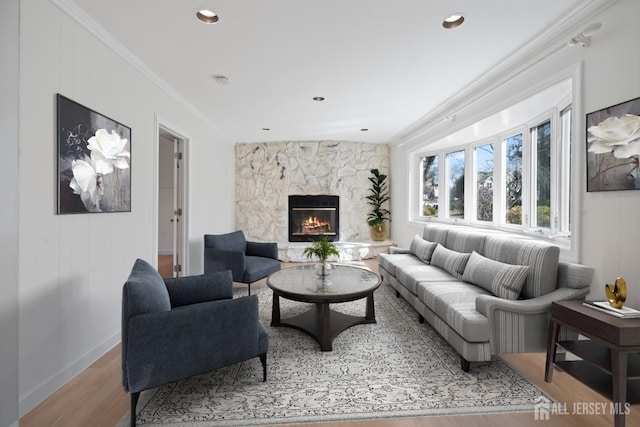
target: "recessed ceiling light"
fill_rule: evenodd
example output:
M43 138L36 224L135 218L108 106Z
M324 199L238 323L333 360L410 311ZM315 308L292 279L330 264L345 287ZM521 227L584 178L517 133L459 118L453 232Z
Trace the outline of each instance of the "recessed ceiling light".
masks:
M462 13L457 12L448 16L443 20L442 24L444 28L451 29L455 28L459 26L463 23L465 19Z
M272 129L265 127L263 127L262 130L265 131L269 131Z
M320 102L320 101L324 101L325 99L324 97L320 96L315 96L317 97L313 97L313 100Z
M368 128L363 128L359 130L365 132L369 130Z
M196 17L201 21L208 24L212 24L217 23L219 19L218 15L210 10L206 9L199 9L196 13Z

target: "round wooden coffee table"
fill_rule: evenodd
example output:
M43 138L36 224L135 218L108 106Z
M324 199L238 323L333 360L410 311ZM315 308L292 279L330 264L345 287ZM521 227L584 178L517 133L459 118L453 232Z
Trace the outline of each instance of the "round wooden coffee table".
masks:
M330 275L323 277L316 274L313 264L306 264L281 270L270 275L267 279L267 284L273 291L272 321L270 326L285 326L294 328L304 332L315 338L319 343L322 351L332 351L332 340L343 331L355 325L376 322L373 293L381 284L380 277L369 269L354 266L340 265L333 265ZM316 304L313 308L302 314L286 319L281 319L280 310L280 297L290 300ZM349 315L332 310L329 305L356 300L366 298L366 314L362 317Z

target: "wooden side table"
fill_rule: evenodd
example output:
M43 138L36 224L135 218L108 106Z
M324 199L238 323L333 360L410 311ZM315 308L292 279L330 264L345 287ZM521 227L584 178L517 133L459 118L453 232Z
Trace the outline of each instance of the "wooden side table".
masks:
M625 427L625 416L629 404L640 404L640 339L640 319L622 319L586 306L580 301L553 302L551 309L545 371L545 382L551 382L554 364L612 401L615 427ZM586 340L558 341L560 325L575 331L590 339ZM583 359L581 360L556 360L556 351L559 346Z

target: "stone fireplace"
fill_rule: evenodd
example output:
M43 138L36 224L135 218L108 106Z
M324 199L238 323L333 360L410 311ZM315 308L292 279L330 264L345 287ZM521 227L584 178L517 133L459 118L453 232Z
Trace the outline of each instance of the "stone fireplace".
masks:
M339 207L339 196L331 195L290 195L288 198L288 206L289 242L307 242L311 240L318 240L324 236L328 237L330 241L334 241L339 240L340 208Z
M308 261L301 253L314 237L308 234L329 235L339 249L342 260L355 260L375 256L376 251L385 251L390 242L370 242L367 214L371 210L366 198L370 185L369 178L371 169L376 168L388 176L390 159L389 145L347 141L283 141L285 142L239 143L235 145L235 228L243 230L248 240L278 243L279 257L282 261ZM312 218L301 231L294 231L295 236L291 239L289 227L290 223L289 196L330 195L339 198L335 219L323 217L328 211L320 211L312 215L304 211L295 211L303 217Z

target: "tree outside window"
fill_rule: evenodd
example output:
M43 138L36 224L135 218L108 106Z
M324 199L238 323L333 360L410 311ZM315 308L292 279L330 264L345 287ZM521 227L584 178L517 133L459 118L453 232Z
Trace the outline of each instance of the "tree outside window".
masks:
M504 139L505 157L504 161L505 165L505 182L506 186L505 201L505 212L506 216L505 221L507 224L522 225L522 174L523 134L518 134Z
M534 223L536 227L546 228L550 228L551 171L551 122L547 121L540 125L532 128L532 140L535 145L536 163L536 177L535 181L536 187L535 191L536 197L536 209L535 213L536 219Z
M438 155L435 156L423 157L421 162L422 178L422 216L438 216L438 184L439 174Z
M464 149L459 151L453 152L447 154L447 160L449 183L449 218L464 219L464 182L465 160L465 153Z
M493 160L494 153L493 144L487 144L475 148L476 162L476 196L477 220L482 221L493 221L493 197L494 191L493 187L494 177L494 158Z

